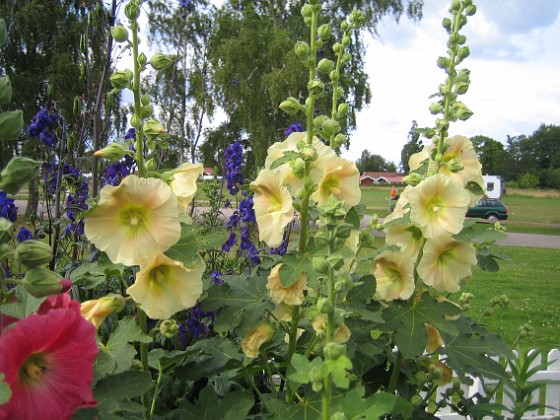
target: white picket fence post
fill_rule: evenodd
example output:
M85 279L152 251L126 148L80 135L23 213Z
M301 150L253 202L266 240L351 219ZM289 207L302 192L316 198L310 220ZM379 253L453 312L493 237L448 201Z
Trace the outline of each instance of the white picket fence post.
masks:
M541 365L542 362L548 362L548 364L544 363L545 368L536 372L531 378L532 381L548 380L556 382L544 385L532 395L532 402L544 401L546 408L526 413L523 418L525 420L537 420L552 419L560 416L560 349L553 349L548 354L547 359L543 361L540 354L533 362L533 366ZM473 384L463 389L467 398L477 394L484 395L484 391L480 380L476 377ZM464 417L456 413L452 413L449 407L446 407L437 412L436 416L443 420L454 420L463 419ZM512 407L513 404L510 398L505 394L501 395L497 393L492 398L493 402L500 401L507 407ZM437 395L439 399L448 386L438 387ZM511 417L510 412L502 413L506 419ZM540 394L544 391L544 395Z

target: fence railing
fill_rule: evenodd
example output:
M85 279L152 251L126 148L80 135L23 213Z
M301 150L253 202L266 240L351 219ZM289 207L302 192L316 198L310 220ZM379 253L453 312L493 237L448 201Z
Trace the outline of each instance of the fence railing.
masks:
M530 382L539 381L554 381L542 385L533 392L531 396L532 403L543 403L546 407L527 412L521 417L525 420L540 420L557 418L560 419L560 349L553 349L546 355L539 354L532 362L531 367L543 367L530 377ZM477 377L472 385L463 385L462 388L467 398L477 394L484 396L485 392L481 382ZM497 391L492 397L491 402L501 402L505 407L512 408L514 403L504 391L499 386ZM440 419L447 420L464 419L464 417L456 413L452 413L450 408L446 407L439 410L436 414ZM506 419L513 418L512 412L505 411L500 414ZM441 386L437 390L438 397L447 390L447 386Z

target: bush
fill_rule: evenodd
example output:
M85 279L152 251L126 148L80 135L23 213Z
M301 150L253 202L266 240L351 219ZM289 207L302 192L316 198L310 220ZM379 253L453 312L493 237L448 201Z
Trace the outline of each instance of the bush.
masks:
M531 188L535 188L539 186L540 181L539 177L535 175L530 173L527 173L523 175L519 181L519 188L527 189Z

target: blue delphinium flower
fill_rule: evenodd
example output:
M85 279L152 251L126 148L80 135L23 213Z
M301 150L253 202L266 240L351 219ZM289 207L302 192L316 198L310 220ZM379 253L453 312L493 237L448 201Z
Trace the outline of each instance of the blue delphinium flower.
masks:
M296 132L303 132L304 130L302 123L299 121L294 124L291 124L284 132L285 136L289 136L291 133Z
M179 0L179 4L182 8L186 8L190 5L191 1L192 0Z
M255 267L257 265L260 263L260 259L258 255L258 250L252 241L249 228L246 224L241 227L241 239L240 248L246 251L249 258Z
M7 197L7 193L3 191L0 191L0 216L14 223L17 219L17 208L14 199Z
M206 312L195 306L189 310L190 312L189 317L183 322L179 322L179 338L184 349L194 340L202 337L207 338L211 336L212 334L215 321L215 311Z
M52 146L56 139L53 126L59 117L58 115L53 113L49 113L48 108L42 108L35 116L33 121L28 127L28 132L29 136L34 137L39 137L40 140L49 147L53 147Z
M16 237L19 242L24 242L27 240L34 239L34 237L33 233L23 226L22 226L19 231Z
M215 270L216 271L212 271L212 272L210 275L213 284L222 284L224 283L222 279L220 278L221 274L220 272Z
M129 128L126 133L124 138L126 139L124 140L131 139L136 140L136 131L134 127L131 128Z
M101 181L102 185L111 185L115 186L119 185L122 179L130 174L133 170L136 164L135 160L129 155L125 155L121 161L115 162L107 166L104 171L104 175ZM129 149L135 151L133 145L129 145ZM130 131L135 129L131 128L127 134L128 135ZM136 134L132 134L133 136Z
M285 231L283 237L283 239L281 243L278 247L274 248L273 247L270 251L271 254L276 254L281 256L285 254L287 251L290 235L289 231Z
M243 153L243 149L240 142L235 142L227 147L225 154L225 174L227 183L227 187L231 195L238 194L240 185L244 184L244 178L242 172L242 167L243 161L242 157Z
M229 236L227 240L223 245L222 243L222 250L226 252L229 252L231 249L236 243L236 236L235 232L231 231Z

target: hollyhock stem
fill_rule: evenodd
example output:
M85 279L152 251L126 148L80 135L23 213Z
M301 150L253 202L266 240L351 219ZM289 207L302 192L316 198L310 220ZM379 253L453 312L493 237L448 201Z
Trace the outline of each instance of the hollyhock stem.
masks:
M143 371L149 372L148 355L148 343L140 343L140 358L142 366ZM151 405L150 400L150 393L146 391L146 393L142 395L142 404L144 407L144 419L151 419L152 417ZM138 324L142 331L147 335L147 317L145 312L140 308L138 308ZM155 400L155 393L154 398Z
M336 299L335 280L335 274L333 268L329 266L327 279L328 283L328 299L332 309L328 312L327 319L325 345L328 345L333 341L335 322ZM327 373L323 378L322 401L322 418L326 420L330 419L331 386L331 374ZM335 238L333 232L329 230L328 256L331 256L334 252L334 242Z
M134 114L141 120L140 80L140 64L138 61L138 25L137 21L131 21L132 39L133 61L134 66L133 73L133 84L132 89L134 97ZM139 176L141 177L145 176L144 154L143 135L141 122L140 125L134 127L136 130L136 160L138 167Z

